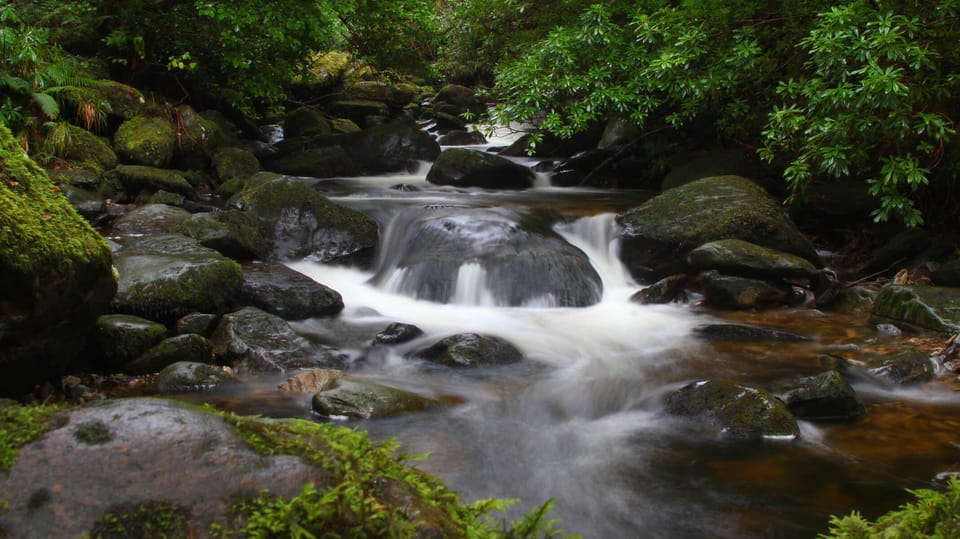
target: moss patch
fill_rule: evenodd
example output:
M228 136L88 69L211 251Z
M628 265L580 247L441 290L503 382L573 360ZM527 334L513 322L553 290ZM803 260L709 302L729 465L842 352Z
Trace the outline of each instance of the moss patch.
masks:
M175 134L170 122L162 118L139 116L123 123L114 136L114 142L117 153L125 160L135 164L159 167L167 166L172 159L176 146Z
M187 511L181 507L164 502L157 501L135 504L128 504L117 506L106 512L101 520L95 523L90 533L91 537L97 539L127 539L131 538L148 539L167 539L192 537Z
M101 421L97 420L78 424L72 435L78 442L89 445L97 445L106 443L112 440L114 436L109 427Z
M52 430L58 426L53 416L62 408L55 406L23 406L15 404L0 404L0 472L6 473L16 461L19 448L37 439L47 431Z

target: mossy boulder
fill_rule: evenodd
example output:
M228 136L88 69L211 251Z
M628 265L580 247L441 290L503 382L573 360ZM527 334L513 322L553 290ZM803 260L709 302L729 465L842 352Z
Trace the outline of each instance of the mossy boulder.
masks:
M641 205L618 215L618 221L621 226L622 249L621 258L635 277L646 282L654 281L667 275L685 272L687 268L687 254L693 249L714 240L737 239L799 256L820 268L822 264L814 248L784 213L779 204L760 187L748 179L737 176L721 176L702 179L665 192Z
M257 218L262 235L268 243L268 257L275 260L289 260L311 256L330 261L368 260L377 244L379 233L377 223L364 213L334 204L320 194L308 184L294 178L261 172L247 183L241 195L246 208Z
M765 438L798 437L799 430L796 420L783 402L764 390L748 387L729 380L706 380L691 383L671 394L667 401L665 410L668 414L692 419L702 425L712 427L717 435L727 438L744 440Z
M706 303L715 307L735 309L748 309L800 304L806 296L795 292L792 286L779 281L760 280L742 277L723 275L715 271L701 273L697 281L702 291Z
M216 250L225 256L238 260L248 260L268 255L269 248L261 233L257 218L249 212L237 210L229 210L194 214L183 220L174 228L175 232L194 238L203 246Z
M260 165L259 161L254 154L244 149L232 147L224 147L217 150L212 154L211 163L219 181L224 182L237 178L247 178L257 173L260 169Z
M314 107L308 106L302 106L289 111L284 115L283 122L283 130L285 138L292 138L304 136L323 135L327 135L332 133L330 123L320 111Z
M858 419L866 414L866 409L862 401L848 382L835 369L815 376L800 379L796 388L790 390L783 396L783 400L794 415L799 418L814 421L830 421Z
M140 375L158 372L170 365L179 362L202 363L209 363L213 358L213 347L209 340L197 334L184 334L165 339L149 349L132 361L122 366L123 373L134 375Z
M441 146L456 146L477 145L486 144L487 140L482 133L475 131L469 131L460 129L451 131L439 137L438 142Z
M179 171L139 165L119 165L106 176L116 182L121 189L132 199L143 190L151 193L162 190L180 194L192 199L196 198L195 188Z
M929 331L945 333L955 333L960 330L960 288L916 286L889 285L882 290L874 303L871 315L873 320L889 323L919 331Z
M362 131L359 125L347 118L332 118L330 122L332 133L353 133Z
M187 393L209 391L239 383L236 376L223 367L202 362L179 361L168 365L158 373L157 382L157 390L161 394Z
M288 320L298 320L318 316L327 316L336 314L342 310L344 306L341 294L284 265L272 262L257 262L244 265L244 276L239 297L241 303L257 307Z
M468 111L476 115L483 113L485 110L485 106L483 102L479 100L474 90L465 86L454 84L449 84L442 87L433 98L434 103L444 103L453 105L464 112Z
M109 368L118 368L127 363L132 361L167 337L167 329L164 325L154 321L131 315L118 314L102 315L98 320L94 340L98 354L102 359L102 366Z
M111 169L117 165L118 157L108 142L104 139L86 130L76 126L70 126L66 144L63 155L64 158L87 169L101 173Z
M804 279L812 277L817 271L813 264L802 257L737 239L729 239L710 242L693 249L688 256L688 262L695 270L717 270L725 274L749 277L771 278L799 278Z
M120 278L119 287L113 305L114 312L132 314L168 323L192 312L217 312L223 310L235 298L242 282L242 270L238 264L215 251L201 246L196 240L179 235L167 234L145 237L130 242L116 253L116 267Z
M195 334L203 336L209 336L215 327L219 319L218 315L207 313L201 313L197 312L186 315L177 320L175 326L177 335L188 334Z
M118 156L126 163L155 167L164 167L170 164L176 149L176 137L170 122L163 118L148 116L139 116L122 123L114 135L114 147Z
M98 317L106 311L117 287L112 271L112 255L107 243L70 205L40 167L30 160L5 127L0 127L0 299L0 395L18 396L39 381L59 376L76 357Z
M169 232L173 231L181 222L190 218L191 214L184 209L164 204L148 204L135 209L119 218L112 226L112 233L118 235L145 235Z
M271 161L270 168L279 173L297 176L307 176L321 178L340 176L356 176L359 172L359 168L341 146L335 145L307 149L285 154Z
M926 354L917 350L907 350L878 358L880 366L869 370L874 376L891 384L902 385L917 384L930 381L935 376L935 362Z
M334 117L346 118L351 120L361 127L371 127L372 125L369 120L372 117L386 117L390 115L389 107L384 102L364 99L349 99L334 101L324 107L325 112Z
M129 120L142 115L147 111L149 105L143 94L137 89L131 86L111 80L101 80L97 85L90 89L98 94L110 104L110 116L125 120Z
M312 408L316 413L329 417L345 417L363 419L389 417L412 412L420 411L440 403L436 401L399 389L343 378L334 381L332 387L316 393L312 399Z
M507 340L494 336L481 335L473 333L464 333L447 337L426 348L411 352L407 357L421 359L434 363L451 367L486 367L516 363L523 360L523 353Z
M531 169L502 157L485 152L459 148L444 150L437 158L426 177L427 182L439 185L449 185L459 187L478 187L494 189L526 189L533 186L534 174Z

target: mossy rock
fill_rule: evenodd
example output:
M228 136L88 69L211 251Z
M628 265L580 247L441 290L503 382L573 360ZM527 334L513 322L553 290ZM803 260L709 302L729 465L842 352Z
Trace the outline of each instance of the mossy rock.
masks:
M761 280L742 277L723 275L715 271L701 273L697 280L702 290L705 302L713 307L736 309L749 309L799 304L805 297L795 292L792 286L779 281Z
M181 222L172 230L198 240L202 246L216 250L225 256L238 260L248 260L265 256L269 253L269 248L261 233L256 217L249 212L236 210L194 214Z
M438 138L438 143L442 146L460 146L485 144L487 141L483 134L477 131L455 130L447 133Z
M892 384L901 385L919 384L932 380L935 375L935 362L926 354L917 350L908 350L879 358L881 365L870 370L873 375Z
M712 241L693 249L688 256L688 262L695 270L717 270L729 275L750 277L811 278L818 270L807 260L795 255L737 239Z
M437 158L426 177L427 182L439 185L450 185L458 187L478 187L494 189L526 189L532 187L535 175L532 170L527 167L490 153L466 149L455 148L443 151Z
M138 116L121 124L114 136L114 147L118 156L127 163L155 167L164 167L170 164L176 149L176 140L174 131L169 121L163 118L146 116Z
M450 104L475 114L480 114L484 112L485 106L477 97L476 92L472 89L465 86L454 84L447 84L441 88L433 98L434 102L441 102Z
M685 272L687 268L687 254L693 249L714 240L737 239L799 256L819 268L823 265L810 241L801 234L795 225L784 213L779 204L759 186L746 178L735 176L722 176L702 179L665 192L641 205L618 215L618 221L622 228L622 259L634 276L642 281L654 281L667 275Z
M108 174L108 178L113 178L130 197L134 197L142 191L154 192L163 190L183 195L191 199L196 199L196 194L193 185L178 171L147 166L137 165L120 165Z
M242 270L238 264L215 251L201 246L197 241L183 236L170 234L145 237L128 243L116 254L116 267L120 277L119 287L113 305L115 312L133 314L168 323L192 312L216 312L225 308L237 294L242 281Z
M110 104L110 115L118 117L123 120L129 120L142 115L148 110L149 104L141 92L134 87L111 80L102 80L92 89Z
M165 339L146 351L135 359L122 367L124 373L134 375L140 375L158 372L168 366L177 362L208 363L213 359L213 352L212 343L204 337L196 334L184 334Z
M873 320L891 323L918 331L929 331L945 333L955 333L960 330L960 288L921 286L911 286L891 285L884 288L875 300L871 314Z
M523 353L511 343L499 337L467 333L453 335L445 338L426 348L409 353L407 357L422 359L434 363L451 367L486 367L516 363L523 360Z
M803 378L798 381L798 387L790 390L783 396L783 400L794 415L799 418L814 421L830 421L858 419L866 414L866 409L862 401L848 382L835 369L816 376Z
M77 355L98 317L106 311L117 285L112 272L112 256L108 244L74 209L42 169L30 160L5 127L0 127L0 297L4 298L0 303L0 395L20 396L19 391L30 390L36 382L60 375Z
M796 420L784 403L766 391L741 385L730 380L705 380L691 383L671 394L664 409L671 415L690 418L716 429L716 434L726 438L747 440L773 437L778 438L784 437L795 438L800 434Z
M110 368L118 368L135 359L167 337L167 329L164 325L154 321L131 315L117 314L101 316L98 320L94 339L102 359L103 366Z
M390 115L389 107L383 102L379 101L360 99L350 99L348 100L340 100L332 102L324 107L325 112L334 117L347 118L354 122L361 127L371 127L368 123L369 117L381 116L385 117Z
M217 177L222 183L237 178L247 178L259 172L260 168L259 160L250 152L241 148L229 147L223 147L214 152L211 159L213 167Z
M292 138L304 136L323 135L327 135L332 133L330 123L320 111L314 107L308 106L302 106L288 112L284 115L283 122L284 138Z
M655 283L640 290L632 295L630 299L633 302L645 305L654 304L665 304L677 301L683 298L688 278L685 274L678 274L661 279Z
M106 140L86 130L76 126L70 126L66 145L63 157L68 160L79 164L83 167L101 173L109 170L117 165L118 161L117 155Z
M112 233L120 235L132 235L136 236L169 232L173 231L181 222L190 218L191 214L184 209L165 204L146 204L124 215L116 221L112 227Z
M359 169L348 154L339 145L311 148L286 154L271 161L271 169L279 173L297 176L307 176L321 178L344 176L355 176L359 174Z
M346 118L334 118L329 121L331 127L332 133L353 133L362 131L362 128L355 122Z
M390 417L402 414L420 411L439 404L439 402L403 390L354 380L338 379L333 382L333 387L321 391L312 397L312 408L315 412L328 417L344 417L364 419Z
M210 335L219 319L219 316L207 313L190 313L176 321L175 327L177 335L190 334L197 334L205 337Z

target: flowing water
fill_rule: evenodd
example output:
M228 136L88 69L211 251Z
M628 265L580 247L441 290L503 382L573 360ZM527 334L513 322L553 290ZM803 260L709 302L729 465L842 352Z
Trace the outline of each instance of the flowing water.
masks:
M871 517L908 500L902 489L927 486L936 473L960 466L960 395L948 384L912 389L881 389L866 382L855 385L869 406L869 416L855 423L817 424L802 422L800 439L739 443L724 442L661 413L665 398L691 380L722 377L780 392L799 376L826 371L825 353L866 360L872 353L912 346L907 339L882 336L862 317L834 315L811 310L780 310L757 313L710 312L692 303L645 307L628 301L638 288L616 258L614 213L644 201L650 193L556 189L542 186L523 192L497 193L428 185L423 168L403 175L317 181L317 188L336 202L368 212L381 224L380 258L369 272L302 260L289 266L342 293L347 307L337 319L306 319L293 327L313 340L335 344L352 356L355 376L459 404L388 419L348 422L380 438L397 436L408 453L430 453L418 466L437 475L468 498L499 497L520 498L519 511L553 498L564 529L592 538L675 537L811 537L826 529L828 515L858 508ZM483 215L501 229L497 215L523 215L546 211L556 233L585 253L603 285L599 301L589 307L560 307L556 296L536 293L522 301L504 304L501 292L509 278L466 256L449 278L443 301L430 301L409 268L397 268L395 261L409 249L411 223L430 212L465 220L469 244L484 243L489 227L470 227L471 215ZM467 332L495 335L513 342L527 357L521 364L472 370L437 368L404 357L404 353L452 334ZM723 319L779 327L814 338L805 343L713 344L694 339L691 328ZM309 397L281 397L271 390L277 380L265 379L247 394L224 397L234 407L267 414L309 416ZM416 324L426 333L416 341L390 348L368 348L370 338L392 321ZM389 189L399 183L419 190Z

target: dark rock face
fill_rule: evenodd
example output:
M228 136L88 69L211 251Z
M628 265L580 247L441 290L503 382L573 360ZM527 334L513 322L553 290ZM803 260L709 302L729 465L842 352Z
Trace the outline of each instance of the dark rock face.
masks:
M683 294L687 280L687 275L680 274L666 277L649 286L642 289L631 296L631 301L644 305L653 304L666 304L677 300Z
M285 154L273 160L271 168L277 172L297 176L307 176L319 178L324 178L340 176L355 176L359 174L359 170L352 159L341 146L336 145L311 148Z
M786 342L811 340L807 337L781 330L769 328L731 324L711 324L694 328L693 333L699 338L710 341L739 342L778 341Z
M210 338L213 343L215 354L219 361L233 365L239 372L281 372L292 369L307 368L325 368L342 369L346 358L332 350L314 345L294 332L287 322L281 318L253 307L247 307L238 311L224 315Z
M410 356L442 365L453 367L480 367L509 364L519 362L524 358L522 352L509 342L498 337L469 333L454 335L443 339L431 346L411 353Z
M422 410L438 404L437 402L403 390L353 380L337 379L332 388L323 390L312 397L312 409L323 416L339 416L364 419L393 416Z
M485 144L487 141L482 133L476 131L454 130L439 137L438 142L441 146L460 146Z
M818 270L807 260L798 256L737 239L729 239L710 242L695 248L688 254L688 263L696 270L717 270L729 275L766 278L811 278Z
M791 390L784 395L783 399L789 409L796 417L811 420L853 420L866 415L866 408L852 387L835 369L813 377L801 379L797 388Z
M507 305L587 306L596 303L602 295L602 284L599 276L583 252L569 244L546 226L526 222L531 220L507 210L441 208L424 211L419 209L399 215L389 227L372 281L393 291L414 297L440 302Z
M484 152L473 150L455 148L444 151L437 159L426 176L428 182L439 185L450 185L460 187L478 187L494 189L526 189L532 187L535 174L528 168L504 158Z
M317 316L333 315L341 311L344 306L342 298L339 293L290 268L278 263L264 262L244 265L244 276L239 297L242 303L252 305L288 320L297 320Z
M621 257L633 275L642 281L650 282L671 274L686 272L688 251L709 242L724 239L739 239L799 256L818 266L823 265L812 245L785 215L778 204L761 188L746 178L734 176L723 176L703 179L665 192L641 205L618 216L623 244Z
M722 275L714 271L701 273L698 280L707 303L716 307L738 309L764 307L783 305L795 305L802 301L803 297L795 293L791 286L780 282L775 282Z
M891 285L884 288L874 302L872 318L878 321L906 326L913 329L949 333L954 333L960 330L960 288Z
M672 415L702 420L716 428L718 435L735 439L756 439L766 437L795 437L799 435L799 429L795 419L784 403L766 391L748 387L726 380L710 380L695 382L687 385L672 394L668 399L665 410Z
M374 337L372 345L393 345L405 343L423 335L423 331L418 327L414 325L401 323L392 323Z

